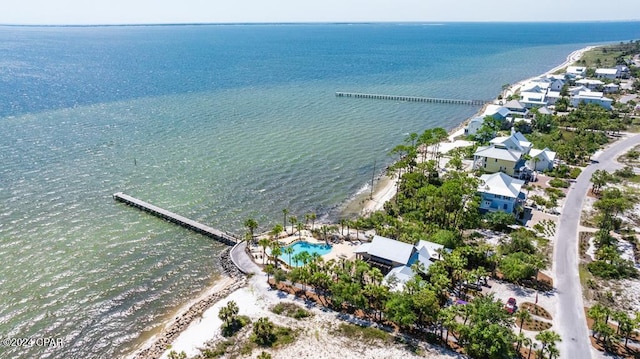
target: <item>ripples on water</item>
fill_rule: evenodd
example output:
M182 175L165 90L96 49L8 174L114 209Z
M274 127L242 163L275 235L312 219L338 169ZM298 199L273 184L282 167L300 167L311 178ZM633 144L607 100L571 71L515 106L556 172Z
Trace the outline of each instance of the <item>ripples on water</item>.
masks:
M54 350L0 348L0 357L107 358L122 356L161 328L166 318L180 305L211 284L220 244L113 201L111 195L118 190L223 230L241 232L244 219L254 216L265 230L279 221L282 207L301 217L310 210L334 218L347 198L356 194L371 177L374 160L381 169L392 160L385 154L409 133L440 125L450 129L478 110L474 107L336 98L336 90L464 98L491 98L503 84L543 71L562 61L577 44L504 51L482 55L482 67L462 53L457 63L417 63L409 70L394 71L392 56L387 70L375 74L320 78L267 85L263 83L235 88L138 97L9 116L0 119L0 253L2 261L0 280L0 336L64 338L65 346ZM525 65L520 61L533 53L545 54ZM15 72L19 64L4 67Z

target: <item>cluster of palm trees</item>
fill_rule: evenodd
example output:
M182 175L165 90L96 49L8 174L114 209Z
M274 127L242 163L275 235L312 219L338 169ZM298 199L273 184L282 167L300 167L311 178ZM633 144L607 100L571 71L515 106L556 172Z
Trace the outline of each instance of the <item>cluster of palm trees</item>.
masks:
M613 343L624 339L625 348L628 348L628 340L633 334L635 330L640 330L640 312L635 312L635 318L630 317L626 312L622 311L614 310L598 303L588 310L587 315L593 320L592 331L592 335L602 344L606 351L613 349ZM617 328L614 328L609 321L611 319L618 323Z
M505 353L513 355L523 346L528 346L532 352L537 350L538 358L557 358L558 351L555 343L560 340L559 335L551 331L540 332L536 338L540 344L524 335L521 331L517 336L513 330L515 318L504 311L502 302L490 296L478 297L465 305L447 305L451 291L467 291L463 284L489 274L483 269L469 270L470 266L477 266L476 253L465 251L455 251L450 254L444 254L444 259L431 265L427 271L417 265L415 270L424 273L409 280L401 291L391 291L395 284L393 278L385 282L382 270L359 259L353 261L344 259L324 261L322 256L302 254L298 259L303 265L286 272L269 263L265 268L269 281L272 275L279 281L287 280L294 286L299 287L304 291L314 291L319 297L320 304L338 311L364 311L372 321L390 321L407 330L416 329L425 333L439 334L439 338L446 342L453 333L456 341L473 357L484 358L503 358ZM516 316L521 322L528 320L526 311Z

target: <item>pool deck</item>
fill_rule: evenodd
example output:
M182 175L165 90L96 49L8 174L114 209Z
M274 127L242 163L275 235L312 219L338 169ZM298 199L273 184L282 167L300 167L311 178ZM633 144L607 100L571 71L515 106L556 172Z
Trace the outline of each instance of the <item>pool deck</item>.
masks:
M361 242L355 240L351 242L345 240L340 243L331 243L332 248L331 252L322 256L324 261L346 259L352 260L355 256L354 250L359 246ZM324 240L319 240L314 238L309 230L303 230L300 236L296 233L288 236L279 238L278 241L282 246L287 246L298 241L304 241L313 244L325 244ZM263 252L262 247L258 246L250 246L250 251L256 264L262 264L262 259L265 255Z

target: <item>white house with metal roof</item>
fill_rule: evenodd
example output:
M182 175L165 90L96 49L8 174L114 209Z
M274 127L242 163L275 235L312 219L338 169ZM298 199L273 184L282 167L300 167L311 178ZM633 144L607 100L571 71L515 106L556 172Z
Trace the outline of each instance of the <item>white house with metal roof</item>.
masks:
M612 106L613 100L609 98L605 97L603 92L587 91L581 91L578 95L571 97L570 102L573 107L578 107L580 103L590 104L591 103L597 104L608 110L610 110Z
M584 66L569 66L568 68L567 66L566 74L570 77L575 77L573 78L580 76L580 77L585 76L587 68Z
M534 171L552 170L556 156L556 152L552 151L548 148L544 148L543 150L536 149L532 149L529 153L531 158L526 162L526 166L530 169Z
M415 273L412 267L415 263L420 263L425 272L436 261L440 259L440 253L445 247L439 244L421 240L415 245L410 244L381 236L375 235L370 243L361 244L355 251L357 257L383 268L383 270L388 271L385 277L385 282L392 285L392 290L401 290L405 283L413 277Z
M523 180L515 179L502 172L491 174L485 174L480 177L480 183L478 187L478 192L481 196L480 211L501 211L507 213L514 213L519 206L522 206L526 198L525 194L520 190L525 183Z
M598 78L610 79L612 80L617 78L620 77L620 70L617 68L597 68L595 71L595 76Z

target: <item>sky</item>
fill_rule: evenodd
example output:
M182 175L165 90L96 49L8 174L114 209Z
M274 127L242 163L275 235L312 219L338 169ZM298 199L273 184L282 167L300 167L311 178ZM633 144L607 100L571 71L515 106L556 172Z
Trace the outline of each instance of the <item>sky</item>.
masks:
M57 25L197 23L310 22L436 22L459 21L595 21L640 20L640 0L612 0L608 1L582 0L537 0L533 1L515 0L0 0L0 24Z

